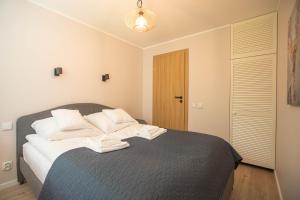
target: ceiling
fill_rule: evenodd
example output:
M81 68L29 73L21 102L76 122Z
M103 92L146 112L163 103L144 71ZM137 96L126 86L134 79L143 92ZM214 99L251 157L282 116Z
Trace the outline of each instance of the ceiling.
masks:
M157 25L152 31L144 33L135 32L126 27L124 20L127 13L136 7L136 0L30 0L30 2L37 4L45 8L52 10L89 25L97 29L115 36L131 43L139 47L143 48L167 41L213 28L229 24L246 19L269 13L277 10L278 0L143 0L143 6L150 9L156 13L157 17Z

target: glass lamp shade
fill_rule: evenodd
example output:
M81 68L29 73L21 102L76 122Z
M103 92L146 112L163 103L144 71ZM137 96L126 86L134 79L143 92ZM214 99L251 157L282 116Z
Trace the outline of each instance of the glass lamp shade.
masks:
M128 15L126 17L125 22L128 27L133 30L139 32L146 32L154 28L156 23L156 15L150 10L142 8L138 8L128 13Z

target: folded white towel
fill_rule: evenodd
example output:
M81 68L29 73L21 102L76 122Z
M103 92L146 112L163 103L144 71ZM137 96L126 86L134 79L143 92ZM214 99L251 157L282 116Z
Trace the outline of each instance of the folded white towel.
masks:
M110 135L116 136L119 138L124 139L134 137L141 137L146 139L151 140L166 132L168 130L161 128L160 128L157 126L148 125L140 124L135 124L128 127L118 131L111 134Z
M150 125L142 125L141 130L144 131L155 132L160 128L158 126Z
M112 136L109 137L105 135L98 139L90 139L90 141L96 144L100 147L104 147L116 145L120 144L121 140L120 138Z
M129 147L129 144L130 143L121 141L119 138L113 137L104 137L100 138L86 138L82 143L82 147L85 147L90 149L99 153L103 153L118 150L123 149Z
M149 129L151 127L146 127L144 130L143 128L138 131L138 136L146 139L150 140L154 139L164 133L168 131L167 130L163 128L158 128L160 127ZM149 126L148 124L147 126Z

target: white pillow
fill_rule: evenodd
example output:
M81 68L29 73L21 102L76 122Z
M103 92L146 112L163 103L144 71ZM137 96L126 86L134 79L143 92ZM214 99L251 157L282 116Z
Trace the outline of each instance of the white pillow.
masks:
M57 110L50 111L55 120L58 126L61 131L76 130L80 129L89 128L89 125L83 117L78 110L59 109Z
M53 117L52 117L44 119L35 121L31 124L31 126L35 131L38 134L45 138L47 138L54 133L55 133L60 131L58 127L56 122Z
M82 137L89 137L98 136L102 134L103 134L103 132L93 126L88 124L89 128L76 130L70 131L60 131L60 130L54 118L50 117L45 119L35 121L31 126L35 131L37 134L44 138L48 140L60 140L73 138Z
M103 113L106 115L115 123L121 123L134 122L138 122L133 118L126 112L122 109L118 108L120 109L105 109L104 108Z
M111 133L122 129L132 124L133 123L127 123L117 124L115 123L111 120L102 112L97 112L99 113L96 113L85 116L83 117L87 120L92 124L101 130L106 133Z

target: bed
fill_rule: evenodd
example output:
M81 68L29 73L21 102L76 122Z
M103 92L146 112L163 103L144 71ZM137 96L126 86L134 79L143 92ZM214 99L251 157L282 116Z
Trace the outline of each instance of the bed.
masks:
M62 106L37 113L21 117L17 121L17 170L18 180L20 184L27 182L38 198L39 194L41 199L60 199L64 197L70 199L200 199L229 199L234 180L234 171L241 159L231 146L220 138L203 134L171 130L151 142L136 137L126 140L132 145L128 149L104 154L98 154L85 148L79 148L68 151L57 158L54 163L50 163L35 147L27 143L26 136L35 133L30 125L36 120L43 119L51 116L50 111L58 108L71 109L78 109L84 115L98 112L110 107L97 104L87 103L81 103ZM221 154L212 159L208 159L208 154ZM88 183L94 187L83 187L81 182ZM110 166L115 166L108 169L100 166ZM96 161L99 166L93 167ZM137 120L141 123L146 123L142 120ZM204 146L213 146L210 149Z

